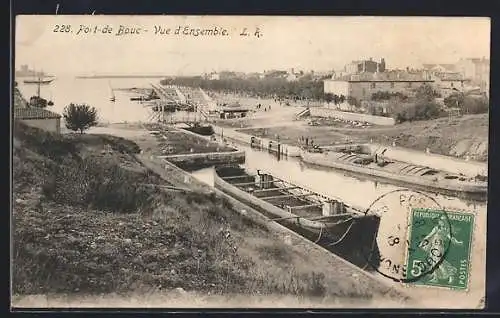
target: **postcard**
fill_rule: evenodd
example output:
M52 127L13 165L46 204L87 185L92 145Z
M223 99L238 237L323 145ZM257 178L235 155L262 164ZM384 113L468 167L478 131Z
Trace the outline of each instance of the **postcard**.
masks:
M12 86L13 138L11 304L13 308L80 308L103 307L188 308L362 308L479 309L484 307L488 176L488 144L490 56L490 20L486 18L445 17L253 16L118 16L96 15L22 15L15 18L14 82Z

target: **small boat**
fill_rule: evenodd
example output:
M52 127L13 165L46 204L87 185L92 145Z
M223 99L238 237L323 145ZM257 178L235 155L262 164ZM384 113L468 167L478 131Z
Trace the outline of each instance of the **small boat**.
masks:
M53 78L49 79L44 79L38 78L40 79L28 80L27 80L22 81L26 84L40 84L45 85L49 84L54 80Z
M149 101L156 100L160 99L160 97L156 95L155 91L153 89L152 91L149 95L145 96L131 97L130 100L133 101Z
M377 259L374 249L375 239L380 222L380 216L367 214L362 209L351 206L339 199L330 198L303 187L258 170L254 173L239 165L216 166L214 174L214 187L243 203L255 209L269 218L287 227L313 241L332 249L341 256L361 267L366 266L368 261L367 254Z
M184 128L184 129L200 135L206 136L210 136L214 135L214 130L212 126L213 125L204 125L197 122L196 123L188 128Z
M48 102L47 103L48 106L53 106L54 104L53 100L52 99L52 94L51 92L51 96Z
M452 173L406 162L389 159L384 156L386 149L372 154L369 146L360 144L338 145L328 149L316 148L302 149L301 154L301 158L305 163L337 169L380 178L400 184L404 184L408 186L413 186L427 191L432 190L446 194L455 193L463 193L473 195L485 195L487 192L487 181L479 176L473 177L469 177L459 173Z

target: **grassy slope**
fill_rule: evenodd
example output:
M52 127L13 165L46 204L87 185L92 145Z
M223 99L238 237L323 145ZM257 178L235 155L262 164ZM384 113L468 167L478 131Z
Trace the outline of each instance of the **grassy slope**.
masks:
M297 248L286 245L262 227L254 224L234 213L227 201L208 194L188 194L154 191L147 187L139 186L143 183L169 184L151 172L146 171L131 154L138 151L137 145L120 138L98 135L83 135L57 136L16 124L14 139L14 186L13 229L14 235L13 294L80 293L84 294L115 293L128 293L136 291L180 288L215 294L239 293L256 294L269 293L308 296L341 296L368 298L385 294L388 290L357 274L351 274L343 265L320 268L326 261L317 255L314 260L298 252ZM110 145L114 153L103 153L104 144Z

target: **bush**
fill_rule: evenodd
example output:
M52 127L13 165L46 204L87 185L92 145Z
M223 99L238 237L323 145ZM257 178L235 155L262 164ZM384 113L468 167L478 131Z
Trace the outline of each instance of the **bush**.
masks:
M89 157L84 159L78 163L67 159L60 165L55 170L52 177L44 184L43 191L46 196L56 202L80 206L90 206L94 208L117 212L128 213L136 212L147 203L148 198L152 192L137 184L142 182L146 183L148 178L147 174L138 175L137 173L126 170L115 164Z
M468 114L473 114L488 113L489 109L489 102L487 98L483 97L476 97L466 96L464 99L462 109L463 113Z
M466 95L462 93L454 93L444 99L444 103L447 107L452 108L457 107L461 109L462 113L469 114L474 114L487 113L489 110L489 102L487 98L483 96L476 96Z
M440 117L443 113L440 106L437 103L431 102L427 103L403 104L399 108L391 111L392 115L396 122L401 123L407 121L423 120L427 120L436 118Z
M28 126L20 121L15 121L14 133L17 138L22 141L26 148L28 148L53 160L58 161L67 156L74 157L78 157L77 153L77 149L74 143L60 135L55 133L49 132L36 128Z
M396 98L400 100L407 100L408 98L407 96L399 92L395 92L393 93L385 91L379 91L377 92L372 94L372 95L371 99L374 101L384 101Z

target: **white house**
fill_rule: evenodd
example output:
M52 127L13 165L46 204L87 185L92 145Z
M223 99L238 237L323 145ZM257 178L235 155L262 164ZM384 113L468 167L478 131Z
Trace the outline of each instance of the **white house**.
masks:
M45 130L51 132L60 133L60 121L62 116L54 112L44 109L36 107L14 107L14 119L19 120L24 123L30 126Z

